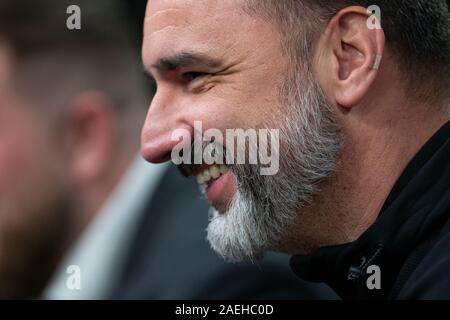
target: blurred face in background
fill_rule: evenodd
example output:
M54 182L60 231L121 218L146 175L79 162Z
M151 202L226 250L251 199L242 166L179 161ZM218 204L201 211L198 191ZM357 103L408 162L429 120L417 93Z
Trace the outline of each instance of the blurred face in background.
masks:
M38 294L43 280L49 276L49 271L60 253L68 234L67 221L70 204L65 165L57 151L61 147L56 140L54 133L37 106L16 92L14 84L14 66L13 57L7 46L0 44L0 285L0 297L32 296Z
M128 32L129 22L121 1L96 2L85 0L76 0L83 13L83 30L67 29L67 8L73 4L70 0L42 0L31 3L25 0L1 0L0 5L0 298L26 298L39 296L66 252L85 228L95 217L114 190L136 155L147 95L143 88L142 74L135 40Z

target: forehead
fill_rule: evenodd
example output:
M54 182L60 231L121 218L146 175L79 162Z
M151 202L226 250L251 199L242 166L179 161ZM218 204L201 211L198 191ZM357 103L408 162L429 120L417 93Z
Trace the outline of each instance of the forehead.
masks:
M209 20L213 18L222 18L226 16L229 18L231 14L235 14L240 12L240 0L149 0L148 3L146 13L146 22L150 22L152 27L152 31L162 30L167 27L179 27L193 24L194 22L201 23L204 19Z
M262 46L275 38L272 26L263 20L246 14L241 7L242 0L150 0L148 3L144 28L144 41L143 52L145 64L152 63L162 56L174 55L180 52L194 51L217 57L224 57L240 54L249 54Z

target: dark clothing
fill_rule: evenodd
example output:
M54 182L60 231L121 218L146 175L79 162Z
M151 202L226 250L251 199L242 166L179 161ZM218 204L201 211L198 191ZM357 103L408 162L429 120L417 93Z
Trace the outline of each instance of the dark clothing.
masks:
M359 299L450 299L450 125L450 121L430 139L409 164L395 185L387 199L376 222L355 242L343 245L323 248L310 255L292 257L291 266L295 273L304 280L328 283L342 298ZM367 283L375 273L369 266L379 266L381 273L381 290L369 289Z
M327 286L301 282L289 269L289 256L270 254L258 265L235 265L227 263L217 256L207 243L205 230L208 222L208 208L206 203L201 197L198 185L193 179L183 178L175 167L171 167L166 173L152 198L140 224L139 230L129 252L129 257L118 284L111 297L115 299L260 299L337 299L336 295Z

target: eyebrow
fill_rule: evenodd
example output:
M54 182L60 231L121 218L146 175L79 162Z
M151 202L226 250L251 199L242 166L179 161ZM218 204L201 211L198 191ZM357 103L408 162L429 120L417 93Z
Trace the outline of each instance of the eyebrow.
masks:
M191 52L183 52L167 57L163 57L159 59L156 63L151 66L161 71L174 71L182 68L193 67L204 67L216 69L222 67L223 63L221 60L213 58L204 54Z

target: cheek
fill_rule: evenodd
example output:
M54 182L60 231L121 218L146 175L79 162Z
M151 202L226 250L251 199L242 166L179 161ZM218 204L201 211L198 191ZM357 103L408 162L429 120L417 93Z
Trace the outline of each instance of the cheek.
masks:
M0 233L4 234L0 239L10 236L20 236L24 230L33 231L34 226L39 225L46 219L55 214L53 208L59 197L58 193L63 189L54 172L55 163L45 145L34 135L22 131L18 134L9 133L9 135L0 137Z
M3 134L0 138L0 200L4 201L5 197L14 198L28 190L30 196L38 192L37 188L47 180L51 179L48 173L52 165L52 160L43 138L37 132L25 131L22 126L20 131L9 130L9 132ZM16 201L21 201L21 199L14 199ZM13 201L13 198L8 200Z
M277 123L279 109L278 96L272 91L259 92L259 93L240 90L216 90L214 95L210 94L187 103L190 107L187 108L186 117L191 125L196 121L201 121L203 125L203 129L212 128L216 128L220 130L231 129L267 128L271 123Z
M227 111L230 119L239 124L238 128L248 129L251 128L255 129L266 128L272 123L276 123L279 118L280 106L279 97L279 92L277 86L271 81L261 81L257 82L240 80L233 88L228 88L223 95L223 110Z
M22 181L27 180L32 175L33 165L33 158L32 146L27 145L27 142L20 139L16 139L11 134L10 136L0 138L0 190L2 193L16 185Z

